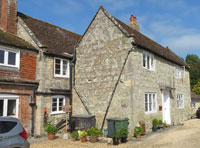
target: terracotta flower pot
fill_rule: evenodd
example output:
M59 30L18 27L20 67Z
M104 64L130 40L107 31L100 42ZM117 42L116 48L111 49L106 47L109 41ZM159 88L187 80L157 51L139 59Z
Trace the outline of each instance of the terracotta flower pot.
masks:
M91 143L93 143L97 142L98 138L97 136L90 136L89 138Z
M72 136L72 141L78 141L78 138L73 138Z
M48 139L50 140L54 140L55 138L55 134L48 134Z
M81 142L86 142L87 140L87 138L86 137L82 137L81 140Z
M137 139L140 140L141 136L142 135L136 135Z

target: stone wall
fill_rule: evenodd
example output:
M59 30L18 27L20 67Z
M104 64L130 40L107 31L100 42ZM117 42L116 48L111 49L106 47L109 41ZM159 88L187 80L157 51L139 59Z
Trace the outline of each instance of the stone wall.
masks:
M86 105L91 113L96 115L97 122L97 126L100 127L110 98L115 85L121 71L129 50L131 50L131 44L132 38L127 39L123 33L104 15L102 11L100 11L88 30L80 43L77 48L77 58L75 70L75 86L78 92L82 97ZM76 93L73 93L73 114L83 113L87 113L85 109L82 105ZM117 108L112 109L112 113L114 113L119 109Z
M162 93L159 84L163 84L176 89L173 92L174 97L170 97L171 111L171 116L172 124L177 124L177 123L190 118L191 112L190 86L189 77L189 73L186 68L185 78L179 79L175 78L175 69L176 65L164 59L154 55L155 61L155 71L145 70L142 65L142 59L143 49L132 46L131 42L134 42L134 38L128 38L122 33L100 9L99 11L80 42L76 48L77 58L75 69L75 87L82 99L85 106L84 107L76 92L73 90L73 114L88 114L85 108L86 106L91 114L96 115L97 122L97 126L101 127L104 116L113 91L120 74L121 70L123 70L115 93L109 110L107 118L112 117L129 117L129 130L131 135L133 134L133 130L137 123L141 120L145 122L148 132L152 127L151 123L153 118L157 118L162 119L162 111L158 111L158 106L162 106ZM145 107L144 98L145 92L155 92L157 95L157 113L145 114ZM177 100L176 96L178 92L184 94L184 109L177 109ZM105 122L104 127L107 127L107 122ZM124 70L123 68L124 63L125 65Z

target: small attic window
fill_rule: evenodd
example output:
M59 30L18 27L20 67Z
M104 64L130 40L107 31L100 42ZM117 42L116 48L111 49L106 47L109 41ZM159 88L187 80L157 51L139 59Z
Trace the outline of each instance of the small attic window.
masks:
M20 60L20 51L14 50L0 49L0 65L3 66L10 67L14 67L19 68Z

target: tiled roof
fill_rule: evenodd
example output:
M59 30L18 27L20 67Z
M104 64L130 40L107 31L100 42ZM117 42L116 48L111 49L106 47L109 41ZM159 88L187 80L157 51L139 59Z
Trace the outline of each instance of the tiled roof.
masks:
M19 48L26 49L30 50L37 51L31 44L20 38L10 33L6 32L1 29L0 30L0 44L14 47Z
M25 23L34 34L39 41L40 41L42 45L47 47L46 53L61 56L70 56L66 54L63 53L73 54L73 51L74 47L80 39L81 35L77 34L61 28L40 20L33 18L22 13L18 12L18 15Z
M191 92L191 98L194 99L200 99L200 96L195 93L196 92Z
M185 62L174 53L168 48L166 48L157 43L146 36L138 31L137 31L130 27L126 24L116 18L112 16L101 6L100 6L99 10L101 9L109 19L115 23L118 28L127 36L134 36L135 40L134 44L141 48L142 48L151 52L155 54L172 62L181 66L187 66L185 67L189 68Z
M135 30L119 20L115 18L118 23L130 34L128 35L134 35L135 39L135 44L140 47L145 49L162 57L172 62L182 66L186 66L187 67L186 63L181 59L174 53L168 48L166 48L157 43L149 38L143 34Z

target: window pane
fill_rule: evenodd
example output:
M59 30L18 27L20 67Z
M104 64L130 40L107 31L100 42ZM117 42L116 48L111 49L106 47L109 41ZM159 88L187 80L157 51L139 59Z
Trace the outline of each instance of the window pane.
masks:
M61 74L61 60L59 59L55 59L55 74Z
M0 100L0 116L3 116L3 107L4 101L2 100Z
M59 111L62 111L63 102L63 98L59 98Z
M148 103L145 103L145 111L148 111Z
M16 53L12 52L8 52L8 64L11 65L16 65Z
M8 100L7 114L7 116L15 116L16 114L16 100Z
M143 67L146 67L146 57L144 53L143 54Z
M53 98L52 101L52 111L57 111L57 98Z
M63 75L67 75L68 63L68 61L64 60L63 61Z
M145 94L145 103L149 102L148 101L148 94Z
M150 69L150 58L148 54L147 57L147 69Z
M3 65L4 61L4 55L5 51L1 50L0 51L0 63L2 63Z

